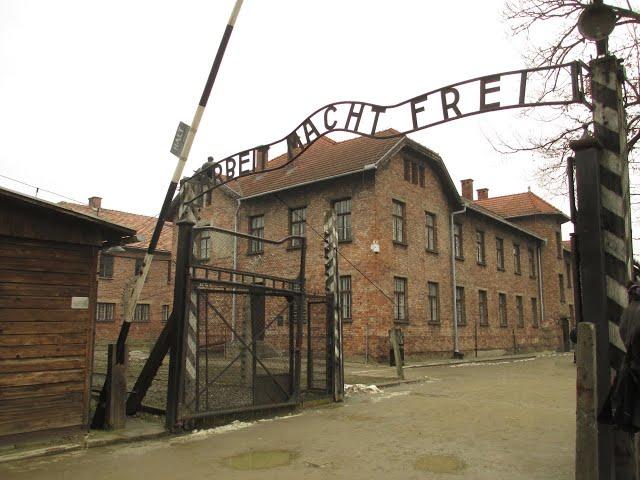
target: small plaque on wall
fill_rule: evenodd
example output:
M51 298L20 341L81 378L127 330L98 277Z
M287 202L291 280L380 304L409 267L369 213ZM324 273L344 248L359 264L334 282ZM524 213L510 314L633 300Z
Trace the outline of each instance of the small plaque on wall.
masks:
M71 300L71 308L74 309L88 309L89 307L89 298L87 297L72 297Z

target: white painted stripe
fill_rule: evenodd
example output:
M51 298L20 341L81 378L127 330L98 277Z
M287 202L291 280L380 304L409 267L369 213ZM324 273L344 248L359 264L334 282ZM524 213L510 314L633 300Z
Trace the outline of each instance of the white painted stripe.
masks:
M603 150L601 157L601 165L617 175L620 176L622 175L622 169L623 167L622 162L619 156L608 150Z
M624 286L619 283L614 279L607 275L606 278L606 293L607 297L614 301L623 308L627 307L628 301L627 292Z
M616 83L615 73L602 69L594 69L592 73L593 73L593 80L594 82L611 90L616 91L617 84Z
M613 131L619 131L619 117L618 112L614 109L607 107L602 108L598 108L594 109L594 121L599 124Z
M133 287L129 296L126 298L125 303L124 322L131 323L135 312L135 307L138 299L139 299L151 266L154 255L147 252L143 260L143 267L141 275L136 278L136 282Z
M603 207L620 217L624 217L624 208L623 199L621 196L605 187L604 185L601 185L601 195L602 203Z
M229 19L228 25L233 26L235 25L237 18L238 15L243 2L243 0L237 0Z
M195 357L197 353L197 348L194 339L191 337L193 336L188 336L187 339L187 343L190 351L193 355Z
M191 328L194 332L197 330L197 319L194 314L190 314L189 317L189 324Z
M625 346L620 336L619 329L617 325L613 322L609 322L609 342L616 347L622 351L627 352Z
M604 248L605 252L611 255L622 262L627 264L627 246L625 240L621 239L615 235L610 232L603 230L604 235L603 238L604 244Z
M196 373L195 369L193 365L189 359L185 359L185 366L187 371L192 379L195 379Z

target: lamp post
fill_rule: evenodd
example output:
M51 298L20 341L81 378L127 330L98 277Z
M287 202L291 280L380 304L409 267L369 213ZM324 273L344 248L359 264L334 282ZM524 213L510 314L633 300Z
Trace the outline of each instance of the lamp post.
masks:
M617 17L613 9L601 0L595 0L581 12L578 22L578 30L584 38L596 43L597 57L589 63L593 118L593 136L586 133L581 139L570 143L575 155L576 182L578 201L576 228L579 241L577 254L581 283L581 298L575 298L580 303L581 321L594 323L595 339L595 411L589 412L594 418L601 412L611 385L611 369L618 370L625 350L619 334L618 326L623 309L627 306L626 284L632 277L632 255L626 122L622 88L624 73L618 59L608 53L608 37L616 26ZM592 478L605 479L635 479L635 455L631 436L611 426L594 422L595 430L592 440L596 446L597 471ZM577 457L583 450L577 450L576 465L583 460Z

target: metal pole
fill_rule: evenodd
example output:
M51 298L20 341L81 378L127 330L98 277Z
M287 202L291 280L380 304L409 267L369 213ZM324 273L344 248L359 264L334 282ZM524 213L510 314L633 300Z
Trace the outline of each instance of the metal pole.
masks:
M190 127L163 202L152 237L146 252L141 271L137 273L136 281L125 302L124 321L121 327L117 343L119 360L121 360L122 354L134 313L148 274L170 205L187 161L196 134L215 81L227 46L243 1L237 0L224 32L215 58Z

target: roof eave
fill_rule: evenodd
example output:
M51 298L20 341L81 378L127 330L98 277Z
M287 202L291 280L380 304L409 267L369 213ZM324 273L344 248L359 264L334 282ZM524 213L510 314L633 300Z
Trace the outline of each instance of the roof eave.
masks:
M537 235L529 230L519 226L510 222L506 219L484 208L474 204L470 202L465 202L467 209L469 209L480 214L488 217L517 231L521 232L538 240L543 243L546 243L546 239Z

